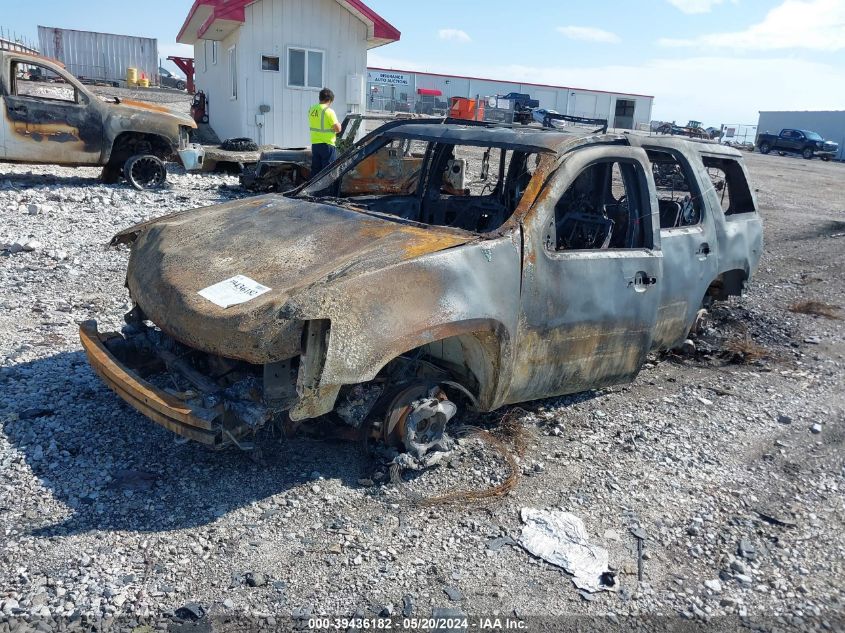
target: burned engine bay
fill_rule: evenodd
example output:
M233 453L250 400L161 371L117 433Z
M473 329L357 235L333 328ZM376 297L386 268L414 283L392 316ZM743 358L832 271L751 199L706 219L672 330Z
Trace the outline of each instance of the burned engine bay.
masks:
M371 382L345 386L340 390L334 410L314 424L302 425L291 420L289 412L298 400L298 392L306 388L308 371L300 357L259 365L202 352L178 342L146 319L137 306L125 315L126 324L120 333L97 333L94 322L83 323L83 330L96 337L110 354L152 387L166 393L190 411L190 418L178 429L159 420L164 426L216 449L233 445L243 450L253 450L258 433L266 428L289 436L301 430L323 437L357 441L379 441L394 449L395 463L407 469L417 469L437 464L452 449L452 440L444 430L459 408L450 396L463 404L478 405L470 391L452 380L449 372L427 359L422 350L393 359Z

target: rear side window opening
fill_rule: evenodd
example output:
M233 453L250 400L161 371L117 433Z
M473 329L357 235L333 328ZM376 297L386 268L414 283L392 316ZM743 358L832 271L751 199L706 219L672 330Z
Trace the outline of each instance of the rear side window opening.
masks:
M717 197L726 216L756 212L755 205L745 173L740 163L734 159L722 157L702 156L704 165L707 169Z
M648 149L647 153L651 166L656 189L661 229L669 229L694 226L700 224L702 217L702 206L701 194L696 185L696 180L689 164L673 151L666 150Z
M382 143L342 164L339 170L327 174L304 189L300 195L336 200L365 209L424 224L457 228L477 233L493 232L506 222L518 205L539 163L539 154L495 146L488 147L400 138L385 138Z

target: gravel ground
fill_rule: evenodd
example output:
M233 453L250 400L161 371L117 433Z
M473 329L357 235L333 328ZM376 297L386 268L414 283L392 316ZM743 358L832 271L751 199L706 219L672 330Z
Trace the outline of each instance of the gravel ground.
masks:
M218 618L247 617L268 626L308 625L308 615L428 617L450 611L501 617L594 616L603 629L638 615L730 626L764 620L783 629L842 627L845 572L843 321L789 312L791 303L810 298L843 305L845 254L845 165L753 154L747 157L766 226L766 253L759 273L744 298L715 306L694 354L654 356L633 384L526 404L509 412L526 443L518 486L507 496L484 503L420 506L419 499L443 492L489 487L504 480L508 466L487 442L474 435L462 440L453 460L401 484L391 484L381 460L350 444L264 437L262 459L232 450L217 454L178 439L121 403L89 369L76 337L77 323L93 317L116 329L129 305L123 282L128 252L104 247L113 232L142 219L238 197L235 176L192 176L173 169L168 190L151 193L96 182L97 170L5 165L0 168L0 243L11 245L0 257L0 612L19 620L125 617L132 625L166 614L172 627L203 612ZM519 538L522 507L566 509L584 520L591 542L608 549L618 591L583 595L561 570L529 555L505 537ZM461 415L461 422L493 430L505 411L485 416ZM636 548L631 528L645 531L643 580L638 582ZM752 354L739 363L737 350Z

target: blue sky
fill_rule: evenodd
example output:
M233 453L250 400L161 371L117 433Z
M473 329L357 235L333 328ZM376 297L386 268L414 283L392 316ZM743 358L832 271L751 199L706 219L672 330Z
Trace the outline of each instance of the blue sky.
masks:
M678 121L701 120L707 125L723 123L756 123L758 110L797 109L845 109L845 0L650 0L643 2L596 0L589 2L516 2L512 0L430 0L424 4L398 0L368 0L368 4L402 32L401 41L370 51L370 65L649 94L655 96L653 118ZM191 4L190 0L151 0L129 5L103 0L29 0L4 7L0 23L35 40L37 20L55 26L149 36L159 39L160 55L191 54L190 48L175 45L175 37ZM144 7L141 14L129 7Z

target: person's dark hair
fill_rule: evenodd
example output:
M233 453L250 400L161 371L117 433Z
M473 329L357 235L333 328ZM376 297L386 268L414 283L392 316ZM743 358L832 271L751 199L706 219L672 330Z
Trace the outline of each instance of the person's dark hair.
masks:
M334 95L333 91L327 88L323 88L319 94L319 101L322 103L329 102L334 100Z

